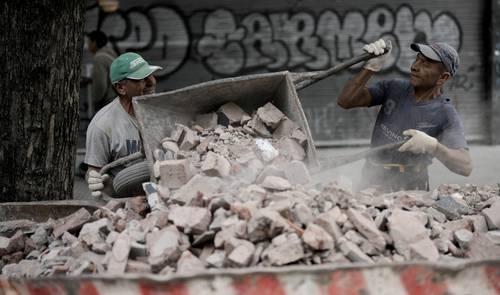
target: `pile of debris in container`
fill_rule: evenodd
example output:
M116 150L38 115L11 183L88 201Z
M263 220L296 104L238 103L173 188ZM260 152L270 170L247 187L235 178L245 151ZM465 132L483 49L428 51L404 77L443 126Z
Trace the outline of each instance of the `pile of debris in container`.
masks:
M350 187L334 181L322 187L312 179L303 161L307 159L307 135L270 102L250 116L234 103L227 103L215 113L200 115L192 126L177 125L171 136L162 140L162 149L154 150L154 172L158 182L142 184L147 195L124 200L116 199L91 214L83 208L67 217L42 223L15 221L0 223L0 249L2 273L9 276L40 276L94 274L153 273L165 275L200 271L211 268L232 268L302 264L386 263L413 260L443 261L470 258L500 258L500 195L498 186L464 186L442 185L433 192L407 191L385 194L369 189L354 193Z

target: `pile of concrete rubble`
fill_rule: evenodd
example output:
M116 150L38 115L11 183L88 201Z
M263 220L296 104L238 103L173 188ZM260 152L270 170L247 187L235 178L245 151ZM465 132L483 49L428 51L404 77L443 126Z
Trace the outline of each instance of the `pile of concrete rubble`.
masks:
M384 263L414 260L442 261L469 258L500 258L500 195L498 186L464 186L442 185L433 192L407 191L385 194L369 189L355 193L350 186L335 180L324 186L313 181L304 163L308 143L306 133L269 102L250 116L234 103L227 103L215 113L200 115L190 128L179 124L168 138L162 139L162 149L154 150L154 172L158 182L142 184L147 195L123 200L116 199L92 213L83 208L65 218L39 223L20 220L0 223L0 250L2 273L9 276L37 276L95 274L152 273L165 274L194 272L210 268L235 268L259 266L280 266L293 264L354 263Z

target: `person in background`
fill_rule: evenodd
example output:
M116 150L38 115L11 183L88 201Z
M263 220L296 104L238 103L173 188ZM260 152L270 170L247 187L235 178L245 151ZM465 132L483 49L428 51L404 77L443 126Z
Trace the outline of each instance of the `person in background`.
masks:
M117 56L116 52L110 47L106 46L108 42L107 36L102 31L93 31L87 34L88 40L88 49L94 58L94 62L91 75L91 93L93 105L96 112L113 100L117 96L109 79L109 69L112 62Z

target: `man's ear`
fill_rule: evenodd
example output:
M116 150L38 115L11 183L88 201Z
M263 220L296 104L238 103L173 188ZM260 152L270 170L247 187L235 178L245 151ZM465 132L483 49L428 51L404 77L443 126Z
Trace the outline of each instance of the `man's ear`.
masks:
M436 83L437 84L440 86L444 85L446 81L450 79L451 75L449 72L442 72Z
M120 95L124 96L126 93L126 88L125 83L119 82L114 84L115 91Z

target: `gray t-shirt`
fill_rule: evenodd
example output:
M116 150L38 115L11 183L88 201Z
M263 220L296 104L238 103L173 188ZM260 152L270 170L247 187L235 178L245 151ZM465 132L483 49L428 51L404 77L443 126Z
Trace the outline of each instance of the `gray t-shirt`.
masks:
M382 105L377 117L373 131L371 141L371 146L374 147L393 142L402 141L404 137L401 132L408 129L414 129L422 131L429 135L437 138L441 144L453 149L467 148L463 126L456 110L449 99L442 96L426 101L417 102L414 94L413 88L408 80L397 79L380 81L368 87L372 100L371 106ZM408 164L423 161L430 165L432 156L426 155L415 155L411 153L403 153L391 151L379 155L378 160L383 163L400 164Z
M122 106L118 97L110 103L100 110L94 117L88 126L86 138L86 148L85 163L92 166L101 167L109 163L141 150L142 145L138 127L138 123L136 119L128 114Z

